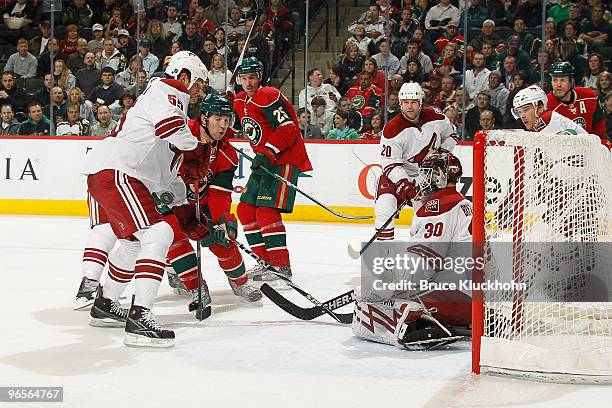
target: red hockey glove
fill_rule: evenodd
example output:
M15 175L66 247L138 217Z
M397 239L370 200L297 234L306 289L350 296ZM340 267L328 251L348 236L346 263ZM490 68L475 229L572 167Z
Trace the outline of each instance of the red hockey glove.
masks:
M198 241L208 239L210 234L206 224L197 221L195 213L195 205L186 204L185 205L174 207L173 211L178 221L181 230L186 233L191 240Z
M418 191L413 183L407 179L401 179L396 185L396 195L400 202L406 202L407 205L412 206L412 200L418 195Z
M229 90L219 93L223 96L224 96L233 104L235 97L234 93L230 90Z
M199 145L194 151L188 152L184 152L184 159L179 172L186 184L195 184L196 180L202 180L206 174L206 167L203 158L200 151L201 147Z
M262 167L271 170L275 160L276 160L276 154L272 149L268 148L264 148L262 151L257 153L254 158L251 166L251 170L258 175L263 175L264 171L261 169Z

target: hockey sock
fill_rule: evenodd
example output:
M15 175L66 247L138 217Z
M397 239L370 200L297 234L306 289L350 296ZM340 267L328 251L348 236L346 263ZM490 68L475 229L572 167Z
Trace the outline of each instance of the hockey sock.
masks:
M108 275L103 288L103 296L116 302L124 290L134 276L134 267L136 258L140 249L140 243L137 241L132 241L121 239L118 246L111 252L108 259L109 265Z
M135 296L134 305L142 306L151 309L156 296L165 271L166 259L169 247L172 243L174 236L171 226L168 223L161 221L143 230L139 230L135 235L140 240L141 250L138 255L135 265Z
M83 276L93 280L100 281L101 276L105 265L108 259L108 253L112 250L117 239L109 223L94 225L89 234L87 242L84 250L81 268Z
M269 262L274 266L290 266L289 253L286 244L286 231L282 221L281 214L277 209L266 207L257 207L256 211L257 221L261 229L261 234L267 250L269 258Z
M382 194L376 199L375 206L375 229L379 230L382 225L389 219L397 209L397 200L395 196L391 194ZM381 231L376 239L381 241L394 239L394 226L395 220L392 220L383 231Z
M247 241L252 251L261 258L267 262L269 262L269 258L256 216L256 207L252 205L242 202L240 202L237 208L237 214L241 224L242 224Z
M218 259L219 266L221 267L228 278L238 285L241 285L247 282L248 278L246 273L246 269L241 255L237 246L232 243L229 248L218 244L210 245L209 249Z
M197 258L194 250L188 239L181 239L181 240L172 244L168 252L168 259L180 279L188 290L191 290L197 287Z

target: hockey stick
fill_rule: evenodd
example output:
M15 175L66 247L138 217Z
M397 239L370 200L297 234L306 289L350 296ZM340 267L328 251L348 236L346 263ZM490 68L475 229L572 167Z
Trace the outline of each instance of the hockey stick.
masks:
M403 207L407 204L409 200L405 200L404 202L400 204L396 210L386 221L378 230L377 228L375 233L365 245L358 251L353 248L349 242L348 246L348 252L350 257L354 259L358 259L368 248L376 239L379 235L395 218L399 214Z
M211 307L209 306L205 309L203 308L202 297L202 279L201 256L201 252L200 243L199 240L196 244L197 270L198 288L198 307L195 314L196 318L201 321L211 316ZM200 190L199 187L199 179L196 179L194 187L195 189L195 202L196 220L198 224L201 222L201 217L199 197Z
M294 184L282 177L272 172L264 167L260 167L264 172L281 182L292 188L310 200L334 215L344 219L363 220L372 218L372 216L360 216L348 215L340 213L330 208L300 189ZM253 159L241 150L230 144L234 150L235 150L243 157L250 162L253 162Z
M299 319L304 320L312 320L326 313L323 308L318 306L307 308L303 308L293 303L266 283L264 283L260 289L270 300L286 312ZM354 291L352 290L328 300L322 303L331 311L339 308L354 302ZM345 314L336 314L340 319L342 323L348 324L352 323L353 313L347 313Z
M242 50L233 72L228 83L227 82L226 92L233 92L233 88L235 84L238 70L244 58L245 51L248 47L248 44L251 38L252 33L254 30L259 20L259 15L260 11L259 0L255 0L256 12L255 19L252 26L249 31L245 40L245 44L243 50Z

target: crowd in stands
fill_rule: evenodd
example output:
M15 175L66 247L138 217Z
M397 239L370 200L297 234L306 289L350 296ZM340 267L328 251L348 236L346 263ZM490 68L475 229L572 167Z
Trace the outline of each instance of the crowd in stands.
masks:
M307 138L342 139L380 139L383 125L400 112L397 94L403 82L419 82L424 90L427 104L437 106L457 128L463 140L472 140L479 129L521 129L524 125L511 114L513 96L520 90L533 84L539 85L547 92L551 90L551 79L547 72L551 63L562 60L570 62L575 68L574 85L594 89L607 119L608 136L612 139L612 74L608 71L612 49L609 38L612 34L610 2L599 0L551 0L546 2L546 18L542 35L542 0L471 0L467 2L454 0L375 0L348 29L349 33L342 55L336 61L331 61L325 80L323 67L308 70L308 86L300 92L298 114ZM463 29L466 2L467 8L467 34ZM467 61L464 73L464 53Z
M200 102L208 93L224 92L245 44L245 39L253 24L257 24L244 56L255 56L262 62L267 76L295 38L294 26L300 24L299 2L292 2L290 11L282 0L260 1L263 9L257 22L257 6L254 0L144 0L145 11L134 11L134 0L63 0L52 16L42 0L0 0L2 19L0 26L0 59L1 73L0 96L1 135L108 135L142 92L151 78L162 75L170 57L180 50L188 50L197 54L210 71L210 79L202 94L191 98L189 106L190 117L195 118L199 111Z

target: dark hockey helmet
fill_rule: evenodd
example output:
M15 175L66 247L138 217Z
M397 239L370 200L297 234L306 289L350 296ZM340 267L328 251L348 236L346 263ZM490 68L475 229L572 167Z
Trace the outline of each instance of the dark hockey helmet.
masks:
M572 79L574 78L575 71L574 67L570 62L564 61L558 61L551 64L549 70L549 75L552 77L568 77Z
M247 57L249 58L244 58L238 69L238 75L252 73L257 73L261 79L263 72L263 64L258 60L254 57Z
M456 156L449 152L436 152L428 154L423 160L419 166L419 177L418 182L422 196L426 197L443 188L447 187L449 183L457 183L462 174L462 166L459 160Z
M201 102L200 107L201 113L205 114L206 118L213 114L225 116L234 116L234 111L233 106L227 97L219 95L210 94Z

